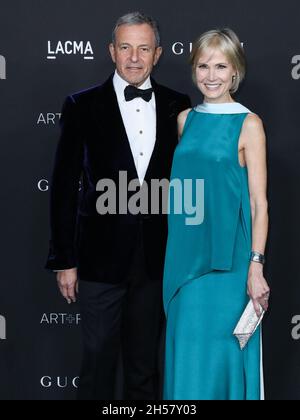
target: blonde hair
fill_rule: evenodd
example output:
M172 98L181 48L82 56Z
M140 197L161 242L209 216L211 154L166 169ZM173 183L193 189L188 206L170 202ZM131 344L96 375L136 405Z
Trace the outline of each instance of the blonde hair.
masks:
M230 93L235 93L238 89L240 84L245 77L246 69L246 60L244 50L238 37L234 31L228 28L218 29L208 31L201 35L194 43L190 58L190 62L192 66L192 75L194 83L196 83L196 69L200 55L202 54L205 49L209 48L218 49L225 55L236 71L236 77L234 78Z

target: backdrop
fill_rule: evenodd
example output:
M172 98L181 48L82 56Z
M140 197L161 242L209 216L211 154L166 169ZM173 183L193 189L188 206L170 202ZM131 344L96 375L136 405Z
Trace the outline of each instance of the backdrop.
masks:
M202 32L217 27L229 26L237 32L243 42L248 60L247 78L236 99L261 116L264 122L268 139L270 233L268 242L266 276L272 288L271 308L264 322L264 351L266 395L268 399L300 399L300 348L299 217L300 211L299 186L300 175L299 102L300 72L299 1L286 0L277 4L255 0L247 1L231 0L154 2L126 0L120 7L120 1L80 0L25 1L1 0L0 17L0 74L1 202L0 356L0 399L71 399L75 396L81 351L80 316L77 305L68 306L58 293L54 276L43 269L48 250L49 228L49 186L54 154L58 138L58 125L62 103L66 95L103 82L113 70L107 48L116 19L121 15L130 11L139 10L152 15L160 22L164 54L155 73L156 80L170 87L190 94L195 105L203 100L191 82L188 59L192 41Z

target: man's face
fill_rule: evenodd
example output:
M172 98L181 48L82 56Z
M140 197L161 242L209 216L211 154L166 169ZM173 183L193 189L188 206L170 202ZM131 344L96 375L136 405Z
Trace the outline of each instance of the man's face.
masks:
M137 87L141 86L151 73L153 68L157 63L162 52L161 47L156 47L154 30L147 24L140 24L138 25L121 25L117 30L115 44L110 44L109 48L113 62L116 64L116 68L119 75L130 84Z

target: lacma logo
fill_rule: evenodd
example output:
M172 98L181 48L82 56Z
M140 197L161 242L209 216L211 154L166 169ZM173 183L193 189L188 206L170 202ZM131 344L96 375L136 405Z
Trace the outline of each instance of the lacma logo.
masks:
M6 78L6 60L4 56L0 55L0 78L1 80L5 80Z
M5 340L6 338L6 318L5 320L4 316L0 315L0 340Z
M78 41L59 41L55 43L49 40L48 43L48 52L47 59L51 60L55 59L59 56L63 56L78 55L82 56L86 60L94 60L94 53L90 41L86 42L82 41L76 42Z

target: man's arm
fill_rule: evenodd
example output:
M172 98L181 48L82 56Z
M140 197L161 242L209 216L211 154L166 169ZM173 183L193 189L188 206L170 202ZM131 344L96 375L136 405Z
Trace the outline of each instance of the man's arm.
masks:
M66 270L75 268L77 266L75 242L79 185L79 181L82 169L83 155L83 136L80 117L77 104L72 96L66 99L63 108L60 123L61 129L61 133L56 152L54 167L50 190L50 215L51 235L49 256L46 264L46 268L52 270Z

